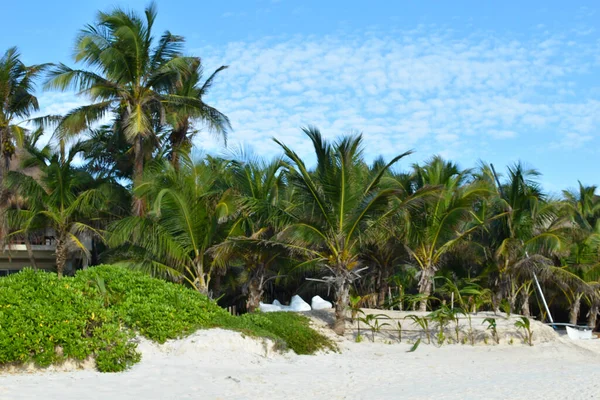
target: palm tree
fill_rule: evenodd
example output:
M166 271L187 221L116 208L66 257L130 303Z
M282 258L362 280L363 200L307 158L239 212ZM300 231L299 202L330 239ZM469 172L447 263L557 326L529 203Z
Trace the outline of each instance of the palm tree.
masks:
M155 45L153 38L153 28L156 17L156 8L153 3L147 7L143 18L135 13L116 8L109 13L99 12L95 24L85 27L77 37L75 61L82 63L90 69L73 69L63 64L54 65L45 88L65 90L74 87L82 94L92 99L93 103L73 110L63 117L55 130L60 140L88 129L94 123L112 114L116 130L120 129L132 147L134 160L133 176L134 186L141 182L146 154L144 144L156 142L156 135L163 117L165 106L183 105L201 108L204 104L196 99L165 93L182 75L189 72L190 59L180 56L183 38L166 31ZM134 214L142 215L145 207L142 199L137 196L134 200Z
M569 241L568 236L569 226L563 212L564 205L547 197L536 182L539 172L533 169L526 169L522 164L518 163L508 168L508 176L503 185L495 176L490 166L484 165L479 177L494 187L494 195L484 207L488 224L485 232L480 239L480 243L496 276L494 306L497 312L501 299L508 299L511 312L515 309L519 289L530 282L535 272L542 279L550 281L561 287L568 286L586 288L585 282L566 269L554 266L554 260L568 250ZM529 296L526 290L523 294L523 310L527 313Z
M16 145L23 145L26 130L17 124L16 120L29 117L31 112L39 110L38 98L34 95L34 81L47 66L46 64L29 66L24 65L20 59L20 54L15 46L6 51L0 59L0 221L0 240L3 240L7 232L3 215L6 207L7 195L4 182L9 170L10 161L14 154Z
M562 191L565 199L572 224L571 247L568 255L564 260L568 270L579 277L590 285L591 290L583 290L579 287L571 288L570 300L570 323L577 325L582 299L585 295L590 305L590 309L588 322L592 328L595 328L596 318L600 304L600 295L597 288L600 275L600 197L595 195L597 186L583 186L580 181L578 191Z
M212 86L218 74L229 67L223 65L216 70L202 83L203 69L200 58L190 58L189 73L181 75L170 90L173 95L183 98L194 99L198 102L191 106L185 103L173 105L167 109L167 120L172 127L168 137L171 154L171 160L176 169L179 167L179 153L191 147L191 140L197 131L192 129L193 120L197 120L205 124L208 130L221 136L226 140L227 134L231 127L228 117L215 108L207 104L203 100Z
M226 162L208 157L200 162L195 162L188 156L182 156L179 172L169 163L159 161L146 167L145 178L134 189L136 195L149 199L151 207L147 215L139 216L133 215L114 222L109 228L108 243L111 247L119 248L114 258L122 263L131 267L143 270L157 276L168 277L177 281L184 281L203 294L209 294L210 281L216 265L207 253L208 249L223 240L225 235L223 223L227 221L234 207L233 193L224 180Z
M483 221L479 219L474 211L475 203L488 194L488 188L476 182L472 183L466 182L470 171L460 171L457 166L437 156L423 166L414 165L413 170L414 184L419 191L430 187L438 192L428 201L422 202L419 207L415 207L409 210L409 219L406 247L412 259L421 271L418 287L421 298L419 307L419 311L426 311L428 299L432 291L433 277L442 265L443 259L454 247L483 225Z
M52 228L56 236L56 264L58 277L62 277L68 257L69 249L73 247L80 250L87 256L89 252L81 240L81 234L89 234L101 237L101 232L92 226L94 218L99 212L110 208L107 204L110 197L110 185L95 181L86 171L73 166L73 160L78 150L71 151L66 157L47 146L40 150L29 146L27 150L32 156L24 161L24 166L36 166L42 172L39 180L21 172L11 171L8 176L8 188L25 199L26 207L13 210L8 217L16 228L10 235L28 234L40 229Z
M280 172L283 165L281 159L276 159L269 163L252 159L245 162L233 161L231 171L236 200L232 225L229 229L227 239L221 243L213 247L211 251L218 262L224 264L233 260L238 260L243 263L245 275L247 275L246 283L243 290L247 296L246 308L250 313L258 308L264 292L265 285L270 278L277 277L275 269L288 263L284 249L280 247L263 244L273 239L289 219L285 209L285 186L283 176Z
M382 166L374 176L370 174L362 158L362 135L344 137L332 144L324 140L318 129L310 127L303 130L312 142L316 154L317 164L314 171L309 171L298 154L282 143L274 139L280 145L291 162L287 169L287 179L295 191L294 206L293 212L297 220L283 230L277 237L277 242L297 254L301 254L307 258L306 263L322 265L333 274L327 279L335 286L335 311L336 317L334 329L339 335L345 332L345 315L349 297L350 285L359 277L360 239L369 219L384 212L393 190L380 190L379 185L382 175L395 163L410 152L395 157L388 163Z

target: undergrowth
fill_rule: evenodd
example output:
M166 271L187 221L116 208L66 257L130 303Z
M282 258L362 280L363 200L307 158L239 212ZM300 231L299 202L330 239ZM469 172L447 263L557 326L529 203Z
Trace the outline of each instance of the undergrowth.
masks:
M282 349L290 349L299 354L311 354L320 350L335 350L335 346L329 339L310 328L308 317L292 313L246 314L240 317L232 316L207 297L185 287L150 277L142 273L111 265L104 265L77 272L75 277L66 277L59 280L55 274L26 269L17 274L0 279L0 365L34 363L42 367L60 363L68 359L83 360L93 355L98 370L105 372L120 372L140 360L140 356L131 340L136 332L156 342L163 343L167 340L183 337L199 329L217 327L239 331L247 335L272 339Z

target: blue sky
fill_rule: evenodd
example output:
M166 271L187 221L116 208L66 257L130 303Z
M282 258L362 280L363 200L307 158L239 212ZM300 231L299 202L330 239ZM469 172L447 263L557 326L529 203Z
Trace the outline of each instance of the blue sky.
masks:
M310 147L298 128L313 123L331 138L350 132L363 132L369 158L382 153L387 158L411 148L417 152L399 166L403 167L440 153L466 167L474 167L480 158L495 163L498 170L520 159L543 172L542 183L550 192L577 185L577 178L588 184L600 184L597 161L600 155L600 33L598 23L600 4L592 1L513 1L493 2L471 1L436 2L416 1L329 1L255 0L212 2L184 0L158 0L157 34L168 29L187 38L187 52L203 57L207 72L223 64L229 65L206 100L230 116L234 129L229 138L230 147L243 145L269 157L280 153L270 138L276 136L310 159ZM0 24L0 51L17 44L26 63L69 62L76 31L93 20L96 10L112 7L105 1L29 1L4 3L3 15L13 16ZM42 113L60 113L87 101L70 93L40 93ZM199 146L212 152L222 151L224 144L204 132L196 138ZM112 2L141 11L148 1Z

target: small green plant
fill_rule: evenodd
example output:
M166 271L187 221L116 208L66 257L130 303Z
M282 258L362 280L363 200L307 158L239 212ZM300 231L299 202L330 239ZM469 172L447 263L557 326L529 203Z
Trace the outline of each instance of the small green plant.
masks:
M533 346L533 332L531 329L531 324L529 318L525 317L520 317L520 319L519 320L515 322L514 326L518 329L520 329L524 331L525 342L531 346Z
M358 334L355 338L355 342L358 343L364 342L363 341L364 339L362 335Z
M497 345L498 343L499 345L499 336L497 330L497 322L495 318L489 317L487 319L486 317L482 323L482 324L487 323L487 327L486 329L490 331L493 339Z
M411 315L406 316L405 318L409 318L420 327L424 332L427 339L427 344L431 344L431 334L429 328L429 321L427 317L423 317L411 314Z
M389 319L388 315L382 314L368 314L363 317L358 319L367 325L371 329L372 335L372 342L376 341L375 340L375 333L380 332L381 328L385 326L390 326L390 324L386 322L384 323L380 323L380 320L385 319Z
M500 307L505 314L506 312L506 317L509 318L510 318L511 314L511 307L512 309L510 302L506 299L502 299L500 303Z
M353 323L359 313L363 313L360 307L362 302L362 297L358 295L351 295L349 299L349 306L351 313L351 322Z
M510 344L508 345L513 345L514 343L514 339L511 337L508 343Z
M396 327L398 334L399 341L401 344L402 340L402 325L400 321L397 321L397 325Z
M408 352L412 352L416 351L416 350L419 346L421 342L421 338L418 338L414 344L413 344L411 348Z
M430 313L427 317L438 324L438 332L436 335L438 345L442 346L445 340L446 340L445 329L447 325L454 317L453 311L446 305L442 305L440 308Z

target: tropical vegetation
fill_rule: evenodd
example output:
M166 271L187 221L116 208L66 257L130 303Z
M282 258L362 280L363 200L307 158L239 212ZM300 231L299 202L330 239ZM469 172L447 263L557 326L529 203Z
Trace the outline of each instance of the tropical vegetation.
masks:
M50 227L57 237L56 270L58 277L75 272L65 270L65 260L71 253L89 253L81 238L91 238L98 252L94 262L109 262L178 284L188 297L191 289L246 312L258 309L261 301L285 300L296 294L329 296L335 305L335 330L342 335L351 297L370 307L430 311L460 298L463 313L485 309L546 317L546 310L536 300L536 280L540 281L553 314L595 327L600 306L600 199L594 186L583 185L555 196L542 190L538 171L519 162L499 172L485 162L469 170L437 155L420 164L405 165L405 151L388 160L365 158L363 137L358 133L333 139L315 127L302 128L312 147L311 163L283 140L274 139L282 154L270 161L248 156L199 156L191 143L202 128L225 139L231 128L226 112L206 103L204 96L228 74L223 65L204 80L201 59L184 53L184 38L166 31L156 40L156 7L150 4L142 15L118 8L101 13L77 35L74 61L79 70L62 63L24 66L16 49L9 49L0 60L0 162L0 210L3 242ZM36 78L45 90L75 90L90 103L62 115L31 116L39 108L34 89ZM2 285L25 284L25 280L42 280L56 288L77 284L83 292L93 273L76 274L76 281L61 281L29 271L23 277L10 277ZM18 153L22 165L36 167L40 174L36 178L8 168L8 161ZM123 323L154 336L154 327L135 325L142 320L121 313ZM104 283L126 273L115 267L102 270ZM49 146L35 145L42 129L53 136ZM135 290L140 299L152 293L151 289L114 288L110 290ZM263 316L248 316L244 321L265 327ZM186 331L197 322L176 327L177 335ZM109 319L110 309L93 314ZM183 310L186 302L179 299L174 310ZM0 360L11 361L24 356L20 353ZM105 298L110 303L120 296L113 294ZM158 340L173 336L155 333ZM86 348L100 351L97 343Z

